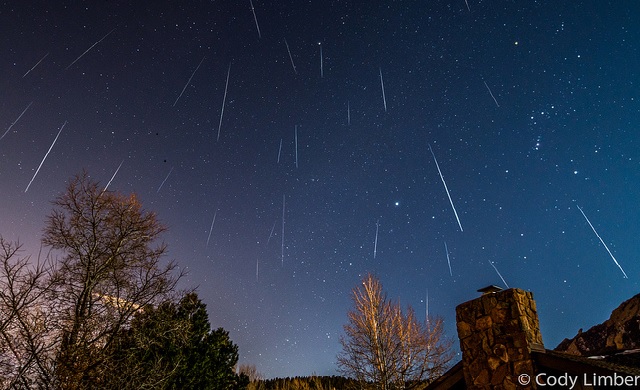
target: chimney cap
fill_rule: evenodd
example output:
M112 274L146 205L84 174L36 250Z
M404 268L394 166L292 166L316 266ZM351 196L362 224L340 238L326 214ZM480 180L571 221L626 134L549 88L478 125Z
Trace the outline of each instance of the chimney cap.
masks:
M477 291L482 293L483 295L497 292L502 291L502 288L498 286L494 285L490 285L488 286L477 290Z

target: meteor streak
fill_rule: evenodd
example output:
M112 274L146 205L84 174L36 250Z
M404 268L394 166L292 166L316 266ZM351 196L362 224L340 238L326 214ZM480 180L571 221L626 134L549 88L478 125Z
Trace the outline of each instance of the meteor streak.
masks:
M374 244L374 248L373 255L374 259L376 258L377 250L378 235L379 229L379 219L376 223L376 231Z
M252 0L250 0L250 4L254 19L256 26L259 39L261 39L261 32L258 23L254 7Z
M294 63L290 49L287 41L286 38L284 40L287 50L291 63L292 66L295 74L297 75L297 72L296 67Z
M614 262L618 267L623 274L625 279L629 278L628 277L626 273L616 259L606 244L596 230L582 209L577 204L576 206L582 214L585 219L595 234L607 251Z
M297 169L298 167L298 143L297 128L297 124L295 127L295 136L294 134L295 142L295 163Z
M174 168L175 167L172 167L167 175L160 185L157 190L157 192L158 194L160 190L169 177L172 172Z
M266 245L268 246L269 243L271 238L272 238L273 234L277 221L278 220L275 220L273 225Z
M496 267L493 263L492 261L489 261L490 264L494 269L498 275L499 276L506 287L509 288L509 287L505 280Z
M443 176L436 158L430 144L429 143L429 148L433 157L435 163L440 176L442 182L446 191L447 195L460 228L460 229L462 233L463 229L461 225L461 223L456 210L451 197L447 186Z
M67 121L65 121L61 127L50 147L43 158L34 175L31 180L28 184L25 190L25 194L27 192L30 186L34 180L42 166L47 157L51 151L57 140L60 134L67 123Z
M282 267L284 264L284 243L285 223L285 195L283 194L282 215L282 224L281 245L281 255Z
M27 106L21 113L18 117L8 128L5 132L0 138L1 141L8 133L11 129L20 119L33 103L34 102L30 102Z
M320 66L321 78L325 77L324 76L323 65L323 57L322 44L321 42L319 43L320 49Z
M446 242L444 242L445 249L446 253L446 256L449 268L450 274L451 277L452 275L452 270L450 261L450 257L448 249Z
M211 225L208 237L206 244L207 249L208 247L212 232L215 222L217 214L217 209L214 214L214 216Z
M223 118L224 110L226 99L228 88L231 64L230 62L228 69L227 77L226 80L225 89L221 111L221 115L220 116L218 132L217 137L217 141L219 141L220 136L221 126Z
M174 108L175 106L183 94L190 83L193 77L201 65L205 58L204 55L202 59L194 71L191 75L187 82L183 88L180 94L175 101L173 105Z
M118 167L109 181L105 187L102 192L104 193L115 177L116 176L124 161L125 160L122 160Z
M25 77L39 65L49 54L50 53L47 53L30 69L21 77L23 78Z
M426 295L425 306L426 312L425 319L426 317L427 326L431 325L430 324L429 313L429 292L427 288L426 290Z
M484 83L489 92L495 103L498 108L500 107L498 103L491 90L485 80Z
M380 78L382 93L383 100L385 112L387 111L387 106L385 92L384 86L382 72L380 67Z
M67 70L85 55L91 50L98 44L102 41L116 29L114 28L99 40L96 42L78 57L69 65L64 69Z

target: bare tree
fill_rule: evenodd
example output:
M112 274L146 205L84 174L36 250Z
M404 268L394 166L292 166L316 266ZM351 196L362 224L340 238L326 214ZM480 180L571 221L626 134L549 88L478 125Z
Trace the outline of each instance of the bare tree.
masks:
M50 264L39 260L34 264L30 263L30 257L20 257L21 244L13 244L0 237L0 388L30 388L49 383L52 370L50 357L54 355L56 341L51 329L47 324L47 296L50 289Z
M249 381L247 388L249 390L262 390L266 388L264 381L264 374L260 373L255 365L251 364L241 364L238 368L238 373L246 375Z
M264 375L258 371L258 370L256 366L252 364L241 364L238 369L238 372L247 376L250 382L259 381L265 380L264 379Z
M373 383L382 390L409 389L424 385L424 381L431 379L443 373L453 356L450 351L451 341L445 339L441 319L422 324L416 319L414 311L409 307L405 315L398 303L394 303L388 300L380 281L369 273L363 280L361 285L352 290L352 298L354 306L348 313L349 323L344 326L345 334L340 341L344 350L338 355L339 371L360 381Z
M148 304L157 304L173 292L181 274L175 275L177 267L173 261L163 265L162 257L166 249L165 244L154 245L166 228L158 222L155 214L145 211L134 195L125 196L100 188L97 182L92 181L86 172L73 178L68 185L67 190L54 201L54 209L46 221L42 242L60 255L57 268L52 275L52 288L55 294L56 325L60 328L60 343L55 369L56 387L76 389L98 384L101 375L100 365L114 338L123 327L127 325L136 311Z
M453 357L451 350L452 340L444 338L443 322L441 318L430 319L425 324L418 321L412 308L408 308L406 314L402 313L399 305L395 305L395 315L394 337L398 346L395 355L395 377L398 383L404 385L404 389L410 389L426 380L436 378L444 373Z

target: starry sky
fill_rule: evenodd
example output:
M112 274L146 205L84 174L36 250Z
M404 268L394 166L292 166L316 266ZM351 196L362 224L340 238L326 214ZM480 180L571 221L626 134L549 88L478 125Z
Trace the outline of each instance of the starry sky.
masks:
M478 296L477 289L492 284L533 290L547 348L607 318L613 308L639 291L640 217L640 6L636 1L410 0L398 1L159 1L26 1L2 2L0 21L0 235L23 243L24 254L37 255L45 217L70 177L86 169L94 179L122 193L133 193L170 228L164 237L172 258L189 272L181 286L195 287L208 308L212 327L224 327L239 347L240 363L253 364L267 377L337 373L336 357L352 289L368 271L378 275L389 296L425 315L427 290L430 315L443 317L448 336L456 339L454 306Z

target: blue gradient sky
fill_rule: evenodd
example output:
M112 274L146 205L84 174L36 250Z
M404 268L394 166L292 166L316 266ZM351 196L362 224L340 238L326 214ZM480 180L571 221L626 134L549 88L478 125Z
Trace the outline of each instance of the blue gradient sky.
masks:
M240 349L240 363L253 364L268 377L336 373L335 358L350 302L349 292L366 272L375 272L390 295L424 314L427 288L431 314L444 317L448 335L455 338L455 305L478 296L475 290L489 284L504 285L489 262L493 263L510 286L534 291L546 347L554 347L563 339L604 320L616 305L638 292L640 240L640 100L640 5L634 1L474 1L405 1L253 1L260 37L249 2L193 1L158 4L151 2L5 2L0 10L0 131L7 134L0 141L0 235L24 243L25 254L37 255L44 219L68 178L84 169L105 185L123 162L109 189L138 195L147 209L155 211L168 226L169 255L190 271L182 286L197 286L214 326L227 328ZM433 148L464 231L460 230L428 145ZM579 210L579 205L628 275L626 280ZM62 125L67 123L27 192L26 188ZM229 63L229 80L221 128L219 124ZM286 199L284 237L282 241L282 197ZM449 249L453 276L449 274L444 242ZM377 220L379 224L377 251L373 258ZM298 167L294 133L297 125ZM296 72L287 53L286 38Z

